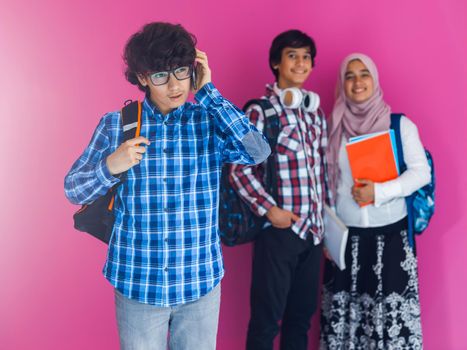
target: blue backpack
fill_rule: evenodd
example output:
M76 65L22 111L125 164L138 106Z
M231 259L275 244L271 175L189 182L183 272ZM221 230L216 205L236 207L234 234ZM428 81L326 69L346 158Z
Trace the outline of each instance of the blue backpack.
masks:
M435 176L433 159L429 151L425 149L426 156L431 170L431 179L430 183L419 189L406 198L407 209L408 213L408 224L409 242L410 246L414 247L414 234L420 235L427 227L434 213L435 205ZM395 133L396 142L400 173L402 174L407 168L404 160L400 130L400 121L403 114L391 114L391 127Z
M218 227L221 240L226 246L233 246L253 241L263 228L266 221L266 217L258 217L251 211L248 204L243 201L232 186L230 182L230 176L231 164L224 164L222 170L221 179L220 181ZM275 198L277 198L277 188L276 163L274 160L274 152L280 128L278 114L271 103L267 98L250 100L243 108L244 112L253 104L257 105L262 109L265 123L263 133L268 140L272 151L264 166L265 172L263 182L265 189Z

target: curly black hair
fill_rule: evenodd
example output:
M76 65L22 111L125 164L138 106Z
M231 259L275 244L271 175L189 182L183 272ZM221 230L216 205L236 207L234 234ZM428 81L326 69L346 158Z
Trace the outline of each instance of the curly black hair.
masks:
M161 22L154 22L145 25L141 30L131 36L125 46L123 58L126 65L125 74L126 78L130 83L139 87L139 89L147 93L148 88L141 85L136 75L144 75L152 72L168 70L181 66L191 66L194 62L196 55L195 45L197 41L195 36L184 29L181 25Z
M279 35L275 37L271 45L269 53L269 65L277 81L278 79L278 70L273 68L273 66L281 62L282 52L285 47L298 48L307 47L310 49L310 53L312 61L312 67L314 67L315 59L317 51L315 43L313 39L305 33L298 30L289 30L279 34Z

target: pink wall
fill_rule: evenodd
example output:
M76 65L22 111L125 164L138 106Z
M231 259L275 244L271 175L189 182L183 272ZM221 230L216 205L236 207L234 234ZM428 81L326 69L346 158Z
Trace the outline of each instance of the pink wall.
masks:
M434 155L437 172L437 213L427 233L419 241L421 296L426 349L467 349L467 283L465 276L467 237L467 197L465 152L466 148L467 86L467 5L463 0L387 1L358 0L345 2L333 0L261 1L238 0L227 3L216 1L137 1L121 3L109 0L65 2L56 0L30 1L0 1L0 114L1 118L0 139L1 160L0 189L3 204L0 213L0 349L114 349L118 347L111 286L101 276L106 247L73 229L71 217L76 208L66 201L63 194L63 176L88 141L100 115L118 108L125 99L139 97L137 90L125 82L122 73L121 52L127 37L148 21L159 20L178 22L197 35L200 48L208 52L215 83L227 97L239 104L263 93L263 84L272 80L267 64L267 52L273 35L295 26L315 36L319 50L316 67L308 86L321 94L326 112L330 110L339 60L352 51L362 51L373 57L379 67L385 96L395 111L404 111L419 125L423 141ZM250 273L251 246L225 250L227 275L224 281L218 348L230 350L243 348L248 317L248 293Z

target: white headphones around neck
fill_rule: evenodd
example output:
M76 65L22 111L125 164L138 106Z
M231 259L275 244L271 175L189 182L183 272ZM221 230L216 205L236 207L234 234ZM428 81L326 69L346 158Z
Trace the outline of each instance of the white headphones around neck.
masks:
M294 87L283 89L279 89L276 82L272 88L279 97L281 104L287 108L294 109L301 107L307 112L311 113L315 113L318 109L320 105L320 99L319 95L311 91L307 91Z

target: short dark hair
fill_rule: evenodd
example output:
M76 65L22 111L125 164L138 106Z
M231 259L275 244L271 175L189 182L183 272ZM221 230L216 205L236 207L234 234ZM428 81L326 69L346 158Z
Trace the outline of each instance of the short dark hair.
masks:
M278 70L273 68L273 66L281 62L282 52L285 47L300 48L305 47L309 47L312 61L312 67L314 66L316 54L316 46L314 40L309 36L305 33L298 30L289 30L279 34L279 35L275 37L271 45L269 52L269 65L277 81L278 79Z
M126 65L125 74L127 80L132 84L138 86L140 90L147 92L148 87L145 87L140 84L137 76L147 74L152 72L172 69L179 66L190 66L194 63L196 55L196 37L192 34L186 31L181 25L159 22L154 22L145 25L142 29L130 37L125 47L123 59Z

